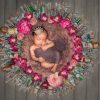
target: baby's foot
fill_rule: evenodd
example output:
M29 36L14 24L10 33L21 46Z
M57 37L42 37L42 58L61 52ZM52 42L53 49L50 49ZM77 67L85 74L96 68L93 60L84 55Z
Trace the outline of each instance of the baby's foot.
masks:
M56 66L54 66L51 70L52 72L56 72Z

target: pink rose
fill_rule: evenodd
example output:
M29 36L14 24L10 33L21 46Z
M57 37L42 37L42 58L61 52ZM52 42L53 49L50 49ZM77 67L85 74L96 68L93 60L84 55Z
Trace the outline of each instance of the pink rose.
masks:
M35 17L30 19L30 24L32 25L36 25L37 21Z
M25 69L26 66L27 68L27 59L26 58L18 57L18 59L16 63L17 64L23 69Z
M25 18L29 19L33 18L33 13L29 12L26 12L24 15Z
M72 39L72 40L74 44L74 46L82 46L81 39L81 38L77 36L73 36Z
M35 81L42 81L42 75L41 75L37 73L33 73L32 78L33 83Z
M82 56L81 52L80 54L78 53L76 53L71 57L77 61L80 61L82 57Z
M14 36L10 36L8 39L8 43L11 45L16 45L17 40Z
M58 76L58 72L54 73L56 74L52 74L47 77L47 80L50 86L51 85L53 87L58 87L62 85L63 81L63 80L62 76Z
M62 19L63 18L59 15L58 15L53 18L53 19L55 23L59 23Z
M12 51L17 52L18 50L17 46L15 45L11 45L11 47Z
M14 65L16 64L17 60L17 58L12 58L11 60L11 64Z
M48 87L49 85L47 80L45 80L41 85L43 88L48 89Z
M33 71L31 66L27 66L25 69L25 73L29 75L30 75L34 72Z
M50 16L48 19L48 23L53 24L54 22L54 16Z
M17 26L17 31L20 33L26 34L25 35L30 33L31 29L31 25L28 19L27 18L23 18L18 22L16 28Z
M72 71L75 67L77 63L78 62L74 59L71 59L71 61L69 65L67 67L68 72Z
M67 28L69 32L69 35L77 35L75 34L79 31L73 26Z
M22 40L24 36L24 34L22 33L18 33L17 38L18 40Z
M68 78L68 74L67 67L64 67L64 69L63 67L59 73L59 75L65 78L66 80Z
M74 47L75 54L76 53L82 53L82 46L78 46L80 45Z
M71 19L66 18L64 19L62 19L60 23L61 27L63 28L67 28L71 26L72 26L72 24L70 20Z
M48 18L46 14L45 13L41 13L40 16L40 20L42 21L46 21Z

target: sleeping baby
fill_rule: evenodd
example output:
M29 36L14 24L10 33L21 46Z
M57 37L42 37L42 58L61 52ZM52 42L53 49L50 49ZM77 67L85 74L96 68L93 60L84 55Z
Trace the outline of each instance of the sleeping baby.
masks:
M56 41L50 41L48 38L48 34L44 27L42 26L38 26L34 29L33 34L33 40L34 44L30 47L30 53L33 60L36 61L40 62L41 66L45 68L50 68L52 72L55 72L59 63L61 62L61 50L62 52L64 48L65 50L65 45L62 41L61 43L60 40ZM62 48L59 47L62 45L62 42L64 47Z

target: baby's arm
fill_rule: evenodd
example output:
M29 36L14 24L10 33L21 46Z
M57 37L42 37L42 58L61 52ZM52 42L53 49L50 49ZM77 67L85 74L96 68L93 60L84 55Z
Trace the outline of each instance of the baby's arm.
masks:
M52 41L48 40L47 41L48 44L42 47L43 50L48 50L46 49L50 48L54 46L54 43Z
M38 61L39 60L35 55L34 50L36 49L35 46L31 46L30 49L30 53L33 60Z
M48 45L45 47L49 48L54 46L54 43L52 41L48 40L47 41Z

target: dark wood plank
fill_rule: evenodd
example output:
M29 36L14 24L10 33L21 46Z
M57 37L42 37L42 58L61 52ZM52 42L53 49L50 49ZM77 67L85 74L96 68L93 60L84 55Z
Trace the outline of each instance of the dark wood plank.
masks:
M100 48L98 48L98 65L99 75L98 73L99 77L98 75L99 85L99 92L98 90L99 95L98 100L100 100ZM98 0L98 7L99 7L98 11L99 9L98 14L98 21L99 19L98 24L99 22L98 27L98 40L100 43L100 32L99 34L100 30L100 0Z
M5 7L4 5L5 9L5 19L6 21L9 17L10 16L14 16L14 15L16 11L16 1L14 0L8 0L10 1L6 0L5 1ZM15 100L15 84L11 82L10 82L6 84L5 87L5 100ZM5 80L6 82L7 78L7 76Z
M5 81L5 76L3 72L0 71L0 99L2 100L6 99L3 97L5 97L5 93L4 88L5 90L5 83L4 79ZM1 0L0 3L0 20L1 18L0 22L0 26L4 25L4 8L5 0ZM1 66L0 65L0 67L1 67Z
M26 91L23 90L25 89L20 90L20 86L17 86L16 84L16 89L15 94L16 100L27 100L27 95ZM23 4L27 4L28 0L16 0L16 11L20 12L20 7L23 6L25 5Z
M74 96L74 100L86 100L86 79L84 81L77 83L79 84L75 87ZM76 15L81 17L84 22L83 18L87 17L86 16L86 0L82 1L84 0L75 0L75 11Z
M98 87L99 89L98 84L98 72L99 74L98 69L99 66L98 65L97 59L98 60L97 58L98 54L98 50L96 50L95 53L94 58L95 56L96 60L94 66L94 72L87 81L87 100L99 100L98 96L99 98ZM90 26L90 30L91 28L94 32L96 36L96 41L98 37L99 32L98 34L98 0L87 0L87 18L89 22Z

